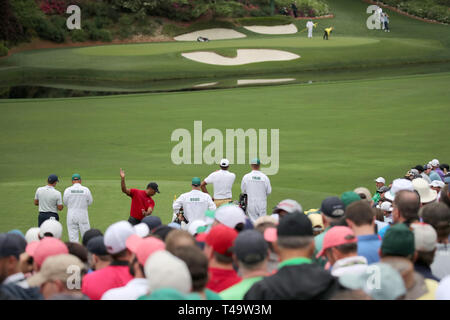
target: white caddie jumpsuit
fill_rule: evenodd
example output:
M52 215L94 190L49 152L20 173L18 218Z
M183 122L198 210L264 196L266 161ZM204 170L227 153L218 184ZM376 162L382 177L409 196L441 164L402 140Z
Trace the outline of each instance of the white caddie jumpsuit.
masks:
M262 172L257 170L253 170L253 171L247 174L243 177L241 185L241 189L242 193L246 193L248 197L247 213L253 224L258 218L267 214L267 197L271 192L271 186L269 178Z
M64 192L63 199L64 204L68 207L67 220L67 224L69 239L70 242L79 242L79 231L82 238L86 231L90 229L90 226L88 214L88 206L92 205L93 199L90 190L79 183L75 183L70 187L66 188Z
M208 210L216 210L216 206L213 201L210 195L201 191L197 190L193 190L179 196L173 203L174 219L182 206L183 208L184 216L189 222L189 224L185 225L183 229L187 229L189 227L190 223L196 220L200 220L205 221L205 212Z
M308 30L308 38L312 38L312 35L314 24L312 21L308 21L306 25L306 27Z

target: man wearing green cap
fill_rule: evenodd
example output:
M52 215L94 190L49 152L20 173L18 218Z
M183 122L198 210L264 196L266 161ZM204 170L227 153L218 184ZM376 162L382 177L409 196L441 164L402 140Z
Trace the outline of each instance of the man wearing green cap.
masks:
M63 197L63 203L68 207L67 218L67 224L69 239L70 242L79 242L79 231L82 238L86 231L90 229L90 226L88 214L88 206L92 205L93 199L90 191L88 188L81 185L81 176L78 174L72 174L72 186L65 189Z
M174 201L173 206L174 213L173 220L174 221L181 208L183 208L184 214L185 219L187 219L188 224L181 227L186 230L191 222L198 220L206 221L206 217L205 214L207 210L215 210L216 206L213 201L210 195L201 191L201 179L197 177L194 177L191 182L192 190L188 192L181 195Z
M261 216L265 216L267 207L267 197L271 192L271 186L269 178L265 174L260 171L260 161L257 157L251 161L251 165L252 171L244 176L242 180L241 187L242 193L247 194L248 200L247 209L247 213L253 223Z

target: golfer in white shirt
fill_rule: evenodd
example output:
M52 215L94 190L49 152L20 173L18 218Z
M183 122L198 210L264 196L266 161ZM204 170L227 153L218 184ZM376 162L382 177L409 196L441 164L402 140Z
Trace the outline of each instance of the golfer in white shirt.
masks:
M271 192L271 186L269 178L265 174L260 171L260 159L253 159L251 162L252 171L244 176L242 180L241 187L242 193L247 194L248 200L247 209L247 213L253 223L260 217L266 215L267 203L267 197Z
M39 207L38 226L39 228L43 222L48 219L53 218L59 221L58 211L63 210L63 205L62 201L61 192L60 192L54 188L59 180L57 176L52 173L48 178L46 186L40 187L36 190L34 200L34 204Z
M206 187L207 184L212 184L214 189L214 195L213 200L217 208L223 204L228 203L232 200L232 186L235 180L236 176L233 172L228 171L229 167L229 161L226 159L222 159L219 164L221 169L216 171L212 173L206 178L202 181L201 186L201 190L205 193L209 194Z

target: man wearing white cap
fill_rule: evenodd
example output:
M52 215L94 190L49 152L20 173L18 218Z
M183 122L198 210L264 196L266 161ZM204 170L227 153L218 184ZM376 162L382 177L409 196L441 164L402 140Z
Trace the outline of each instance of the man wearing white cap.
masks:
M270 181L266 175L260 171L260 160L256 158L251 161L251 165L252 171L244 176L242 180L241 187L242 193L247 194L248 200L247 213L253 223L261 216L266 215L267 203L267 196L272 192Z
M431 189L436 191L438 195L437 197L438 201L440 200L441 192L441 190L445 187L445 183L441 181L435 180L429 184Z
M42 239L47 236L52 237L59 239L63 238L62 237L63 228L60 222L54 219L49 219L45 221L44 221L41 226L39 230L39 238Z
M86 231L90 229L90 226L88 214L88 206L92 205L93 199L90 190L86 187L81 185L81 176L78 174L72 174L72 185L64 190L63 201L68 209L67 214L67 224L69 239L70 242L79 242L79 232L82 238Z
M442 182L444 180L444 176L445 176L444 172L442 171L440 167L440 163L438 159L434 159L431 161L431 165L432 167L434 172L436 172L439 176Z
M187 219L186 224L182 224L182 229L189 229L189 223L196 220L206 220L205 213L208 210L215 210L216 206L212 200L211 196L209 194L205 193L200 190L201 180L197 177L192 178L192 191L182 194L174 201L173 206L174 213L173 220L174 222L182 207L183 209L184 218Z
M436 159L435 159L431 161L426 165L427 169L432 169L427 172L431 181L437 180L439 181L443 181L441 177L436 169L436 166L439 170L439 161Z
M392 224L393 220L392 219L392 212L393 210L391 202L387 201L385 201L376 207L382 210L384 215L384 222L391 224Z
M201 190L205 193L209 194L206 188L206 184L212 184L214 188L214 195L213 200L217 208L218 207L225 203L228 203L232 201L232 186L235 180L236 176L233 172L228 171L229 167L229 163L228 159L222 159L219 164L221 169L212 173L206 178L202 181L201 186Z

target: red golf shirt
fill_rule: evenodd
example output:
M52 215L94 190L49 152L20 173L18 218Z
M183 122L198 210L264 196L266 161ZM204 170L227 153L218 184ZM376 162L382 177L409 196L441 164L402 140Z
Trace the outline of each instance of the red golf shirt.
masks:
M85 275L82 280L82 293L88 296L92 300L100 300L103 294L110 289L124 286L133 278L129 271L128 262L124 261L114 261L108 266L104 268Z
M206 287L211 290L218 293L228 288L241 281L241 279L238 275L235 270L231 270L218 268L209 268L209 280Z
M139 220L143 220L142 209L147 210L150 206L153 210L154 209L155 203L153 199L149 196L147 194L145 190L134 189L130 189L130 196L132 199L131 203L130 216L135 218Z

